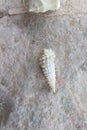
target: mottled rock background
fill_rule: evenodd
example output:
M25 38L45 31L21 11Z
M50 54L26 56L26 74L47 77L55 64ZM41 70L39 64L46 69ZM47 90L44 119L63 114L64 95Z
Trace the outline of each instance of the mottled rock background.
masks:
M7 121L5 130L87 130L87 0L63 0L61 7L58 11L45 14L23 14L8 16L8 10L12 8L16 8L23 7L20 0L14 0L16 1L8 0L0 0L0 91L4 91L13 101L13 111L10 115ZM55 52L56 56L56 70L57 75L56 77L57 81L56 86L56 93L54 94L50 91L40 68L38 64L38 58L41 52L44 47L48 48L52 48Z

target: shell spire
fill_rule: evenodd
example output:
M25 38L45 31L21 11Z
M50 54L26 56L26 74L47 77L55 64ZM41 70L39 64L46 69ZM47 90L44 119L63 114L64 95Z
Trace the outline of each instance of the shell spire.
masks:
M55 66L55 54L52 49L44 49L40 58L40 65L45 76L49 85L55 94L56 83L56 79Z

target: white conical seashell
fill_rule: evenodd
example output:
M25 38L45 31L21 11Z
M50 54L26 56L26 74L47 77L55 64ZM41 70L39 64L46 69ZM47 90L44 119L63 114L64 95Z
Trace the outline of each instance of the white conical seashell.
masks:
M53 91L54 92L55 92L56 84L56 79L55 66L55 53L50 49L44 49L42 54L40 58L40 65L45 76L47 80L49 85Z

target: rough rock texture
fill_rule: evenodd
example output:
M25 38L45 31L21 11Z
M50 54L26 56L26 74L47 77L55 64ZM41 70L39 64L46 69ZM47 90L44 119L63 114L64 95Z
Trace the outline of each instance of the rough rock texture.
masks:
M6 130L87 130L87 0L72 0L64 1L59 11L54 12L46 14L38 14L40 15L32 14L28 14L16 15L8 16L7 11L11 8L15 8L22 7L20 0L15 1L7 0L0 0L0 83L0 87L3 91L7 92L9 96L13 99L14 105L14 109L11 113L7 121L6 126ZM41 52L44 47L51 48L54 50L57 58L56 63L57 76L56 93L49 92L47 88L47 84L38 63L38 58Z
M7 96L5 92L1 90L1 84L0 87L0 126L4 127L1 125L5 125L7 120L8 120L8 118L11 111L12 113L12 107L13 105L11 99L10 100L9 96Z

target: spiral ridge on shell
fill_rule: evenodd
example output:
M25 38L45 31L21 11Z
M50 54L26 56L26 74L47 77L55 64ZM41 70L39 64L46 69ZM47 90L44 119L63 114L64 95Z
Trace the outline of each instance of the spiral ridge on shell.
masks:
M44 75L47 80L48 83L53 92L55 93L56 83L56 79L55 66L55 54L53 50L51 49L44 49L39 60L40 62L39 63L42 69Z

